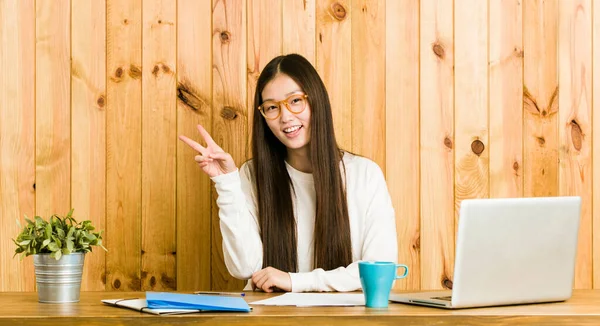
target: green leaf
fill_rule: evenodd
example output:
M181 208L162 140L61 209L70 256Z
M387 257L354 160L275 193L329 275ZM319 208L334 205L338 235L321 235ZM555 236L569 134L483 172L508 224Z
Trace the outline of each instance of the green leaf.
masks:
M104 247L102 243L102 241L103 240L99 239L97 245L101 247L103 250L108 251L107 248Z
M56 251L50 254L51 257L56 259L57 260L61 259L62 253L59 249L58 251Z
M51 239L45 239L43 242L41 247L39 248L41 249L46 247L51 241Z
M50 238L52 234L52 226L49 224L47 224L45 228L45 236L46 238Z
M61 248L54 242L50 242L48 245L48 249L53 252L55 252L59 250Z
M56 236L53 235L52 238L58 247L60 248L62 247L62 243L60 239Z
M35 225L35 223L31 220L26 217L25 218L25 219L29 227L30 226Z
M72 240L67 240L66 242L66 246L69 251L69 253L74 250L74 244Z
M92 226L91 221L87 220L88 221L84 221L83 226L84 229L88 231L91 231L95 229L93 225Z
M31 242L31 240L26 240L19 242L20 247L21 246L25 246L30 244Z
M37 216L35 218L35 225L36 227L40 227L44 226L45 223L41 217Z
M57 234L60 239L64 239L65 237L65 233L63 229L59 228L55 231L57 231Z

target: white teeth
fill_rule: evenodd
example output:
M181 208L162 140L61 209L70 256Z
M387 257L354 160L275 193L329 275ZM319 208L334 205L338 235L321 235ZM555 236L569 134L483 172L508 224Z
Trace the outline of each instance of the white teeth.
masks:
M302 126L296 126L292 127L286 128L283 130L285 133L290 133L295 131L299 129Z

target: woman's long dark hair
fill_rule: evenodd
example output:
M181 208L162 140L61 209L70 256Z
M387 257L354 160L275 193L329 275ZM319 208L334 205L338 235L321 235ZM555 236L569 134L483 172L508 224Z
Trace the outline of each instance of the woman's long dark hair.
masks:
M254 99L254 111L262 102L262 92L267 83L279 74L287 75L295 81L308 96L311 113L310 151L316 195L316 212L314 234L314 255L313 268L321 268L329 270L348 265L352 262L352 248L345 188L340 167L342 155L335 138L330 100L324 84L316 71L309 61L297 54L276 57L268 63L259 76ZM270 130L264 118L258 111L254 113L252 134L253 176L257 194L259 222L263 247L263 267L271 266L286 272L298 272L298 267L296 226L292 200L292 183L284 162L287 152L286 148Z

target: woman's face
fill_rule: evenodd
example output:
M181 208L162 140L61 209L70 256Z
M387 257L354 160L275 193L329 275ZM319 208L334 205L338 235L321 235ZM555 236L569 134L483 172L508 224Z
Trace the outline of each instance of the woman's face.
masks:
M304 148L310 143L310 127L311 109L303 91L297 83L291 78L284 74L277 74L271 81L267 83L262 92L263 103L261 104L265 113L271 111L269 114L275 117L278 110L279 117L272 119L265 118L267 124L274 135L290 150L296 150Z

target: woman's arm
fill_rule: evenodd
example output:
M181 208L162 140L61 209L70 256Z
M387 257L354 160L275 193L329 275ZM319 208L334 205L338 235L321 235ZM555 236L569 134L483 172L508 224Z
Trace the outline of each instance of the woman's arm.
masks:
M255 271L260 270L262 266L263 252L262 243L260 236L255 203L248 164L244 164L238 171L210 178L214 181L218 196L216 201L219 208L220 227L223 239L224 260L230 274L239 279L249 279Z
M254 196L248 164L243 164L239 171L210 178L214 181L218 195L217 202L219 209L219 216L221 231L223 238L223 252L227 268L234 277L241 279L249 279L254 272L261 269L263 252L262 243L260 236Z
M215 183L215 187L218 193L217 204L219 208L220 226L223 237L223 244L225 263L230 273L235 277L242 279L247 279L262 266L262 243L259 236L256 208L248 171L247 164L243 165L239 172L232 157L216 144L210 135L202 126L198 125L198 130L206 145L201 144L183 135L178 137L199 154L194 157L201 168Z

